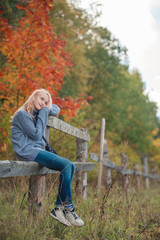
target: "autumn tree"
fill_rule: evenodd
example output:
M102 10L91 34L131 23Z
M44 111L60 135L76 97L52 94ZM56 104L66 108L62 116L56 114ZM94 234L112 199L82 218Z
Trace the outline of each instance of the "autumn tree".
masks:
M55 6L50 13L51 17L51 23L53 24L55 31L59 34L65 33L69 38L65 47L70 53L72 57L72 61L73 65L67 73L66 77L66 84L63 85L61 93L65 94L69 93L74 96L74 94L80 93L93 96L93 99L90 103L90 108L79 111L78 119L72 119L81 126L88 126L90 131L96 128L99 129L98 123L101 117L106 117L107 129L115 142L117 144L124 141L128 142L136 151L141 151L146 152L152 143L152 132L156 125L156 104L151 102L148 97L144 93L145 88L140 75L137 70L130 73L127 58L127 49L121 45L118 39L116 39L108 29L100 27L96 27L92 20L93 20L86 12L72 4L68 4L67 0L55 0L54 5Z
M61 114L70 116L74 115L76 110L80 107L80 103L84 103L83 99L73 100L68 96L64 98L59 98L58 93L62 86L66 68L72 66L69 54L65 52L66 37L61 35L56 35L51 27L49 19L49 12L52 8L52 0L32 0L34 1L23 2L23 5L17 5L17 9L24 12L23 16L15 26L10 25L7 19L4 18L4 13L1 8L0 28L1 36L0 50L6 61L6 63L1 67L0 72L1 81L0 84L0 90L1 118L4 119L8 112L11 116L19 106L21 106L32 91L38 88L45 88L52 94L54 103L61 106ZM0 127L4 130L3 126ZM6 128L5 134L7 132Z
M49 90L53 96L53 99L62 106L62 114L71 108L73 113L80 104L77 104L68 97L65 100L58 98L58 92L63 84L63 79L65 75L65 68L71 65L69 54L65 53L64 49L66 42L64 41L65 37L61 35L56 36L51 27L49 20L48 13L52 8L52 1L41 1L36 0L32 1L29 1L25 6L17 5L17 8L25 11L25 16L18 21L19 27L14 27L10 26L5 18L1 18L1 30L4 34L0 47L1 47L1 51L7 60L7 66L1 70L1 76L3 76L0 87L1 89L1 99L3 99L5 111L6 110L12 113L22 104L31 91L37 88L43 87Z
M68 96L76 97L81 94L87 96L93 96L93 100L90 103L90 108L84 108L79 112L77 117L71 120L76 126L87 127L92 135L92 141L98 141L97 137L100 126L100 118L105 117L107 124L107 130L115 144L125 141L138 152L152 152L153 138L152 132L157 127L157 120L156 113L157 109L156 104L150 101L148 96L143 93L145 89L140 75L137 70L130 72L127 60L127 49L120 44L119 40L115 38L109 30L105 28L96 26L95 19L84 10L80 9L70 1L65 0L45 1L31 0L33 1L24 1L22 5L18 5L16 13L17 19L8 17L6 21L7 13L3 14L4 4L1 10L2 15L1 22L1 53L3 61L1 65L1 91L0 95L1 99L0 103L2 111L1 115L0 128L4 136L8 130L3 127L7 119L7 112L11 113L23 102L33 89L41 87L45 87L52 93L54 102L61 106L63 115L73 116L82 102L81 98L73 100ZM12 1L14 9L18 0Z

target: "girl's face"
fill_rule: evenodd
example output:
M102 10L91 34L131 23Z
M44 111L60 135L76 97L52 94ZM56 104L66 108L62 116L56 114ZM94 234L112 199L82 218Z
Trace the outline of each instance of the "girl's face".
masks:
M41 108L46 107L47 107L49 100L49 98L47 94L43 92L41 92L36 95L34 100L33 103L34 108L39 111Z

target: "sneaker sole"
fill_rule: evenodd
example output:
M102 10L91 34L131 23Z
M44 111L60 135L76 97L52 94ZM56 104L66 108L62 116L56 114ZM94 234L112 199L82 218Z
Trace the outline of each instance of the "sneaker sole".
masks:
M65 226L69 227L73 225L68 225L61 221L54 215L51 213L49 215L56 220Z
M78 223L80 224L71 222L72 225L76 227L80 227L84 226L84 223ZM68 218L67 220L69 221Z

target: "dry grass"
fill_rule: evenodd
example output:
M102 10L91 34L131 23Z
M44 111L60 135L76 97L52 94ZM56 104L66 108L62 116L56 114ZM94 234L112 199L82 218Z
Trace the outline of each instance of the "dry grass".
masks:
M1 180L0 189L0 240L7 240L71 240L127 240L131 239L140 240L156 240L160 239L160 190L158 185L148 191L142 190L138 192L133 188L131 192L127 195L125 193L115 182L114 186L109 191L104 189L103 189L101 197L97 198L95 188L88 188L88 199L83 201L77 198L73 190L73 198L75 201L76 210L77 214L84 219L85 224L82 228L74 227L67 228L49 217L49 213L53 206L55 199L55 194L57 190L57 186L56 185L52 191L48 186L55 180L51 176L47 178L46 196L44 202L44 207L43 214L41 214L34 216L28 212L27 197L27 178L21 178L9 180Z

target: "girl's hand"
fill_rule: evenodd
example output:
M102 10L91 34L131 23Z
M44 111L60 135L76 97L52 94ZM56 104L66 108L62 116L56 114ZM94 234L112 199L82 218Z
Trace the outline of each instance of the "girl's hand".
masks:
M60 112L60 108L55 104L53 104L51 109L50 110L49 115L52 116L58 116L59 112Z

